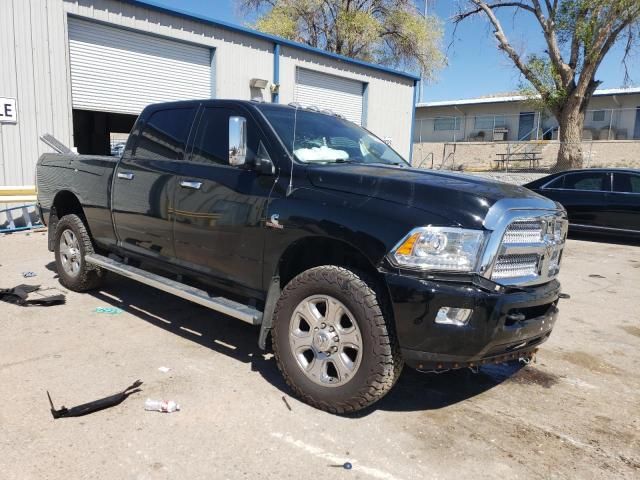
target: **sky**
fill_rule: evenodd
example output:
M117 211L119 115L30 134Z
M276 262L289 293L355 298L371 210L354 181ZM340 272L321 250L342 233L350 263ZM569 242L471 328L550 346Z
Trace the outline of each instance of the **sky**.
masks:
M439 72L435 81L424 86L421 102L460 99L517 91L522 80L519 73L508 58L496 48L496 43L491 30L483 18L470 18L461 23L455 32L450 19L457 11L459 0L429 0L429 11L441 19L445 28L443 46L448 58L448 66ZM154 0L159 4L178 9L244 26L250 26L252 19L244 18L236 5L236 0ZM500 15L503 26L510 40L517 51L527 53L542 52L544 48L542 34L533 17L525 13L520 13L514 17L512 14ZM623 86L625 72L622 63L622 46L617 46L610 52L601 65L595 78L603 82L600 88L618 88ZM636 53L628 59L631 86L640 86L640 51ZM415 0L418 4L423 5L425 0Z

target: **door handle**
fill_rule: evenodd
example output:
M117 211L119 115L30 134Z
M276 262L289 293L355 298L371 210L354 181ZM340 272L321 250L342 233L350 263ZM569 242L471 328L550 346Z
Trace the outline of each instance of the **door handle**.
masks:
M118 178L127 180L131 180L134 178L134 174L130 172L118 172L117 176Z
M181 181L180 184L181 187L199 190L202 186L202 182L194 181Z

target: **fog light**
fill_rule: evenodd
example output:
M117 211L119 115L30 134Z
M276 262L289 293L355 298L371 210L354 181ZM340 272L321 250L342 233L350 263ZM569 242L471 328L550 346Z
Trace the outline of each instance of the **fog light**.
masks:
M472 309L457 308L451 307L441 307L436 315L435 322L441 324L447 324L459 326L463 326L466 325L473 311Z

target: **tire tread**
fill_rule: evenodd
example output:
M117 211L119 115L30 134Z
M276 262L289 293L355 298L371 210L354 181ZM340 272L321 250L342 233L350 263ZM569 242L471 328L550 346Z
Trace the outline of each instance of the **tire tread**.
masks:
M94 253L93 243L83 220L77 214L67 214L59 220L56 228L54 249L60 284L73 291L82 292L95 289L102 283L104 275L104 271L96 267L87 264L85 260L86 256ZM62 267L59 254L59 245L61 233L67 229L71 229L78 239L81 252L81 271L79 276L75 278L69 277L66 275Z
M281 355L277 348L278 342L278 328L272 330L276 362L288 386L305 402L319 409L339 414L350 413L363 409L378 401L391 390L399 377L403 364L392 322L385 319L390 318L390 309L384 300L384 296L378 294L375 289L376 283L361 272L355 272L336 265L328 265L313 268L301 273L288 283L277 303L274 314L274 322L290 320L280 319L279 313L291 295L297 290L306 286L322 284L338 285L342 290L348 290L351 297L362 306L372 327L370 331L371 341L377 360L373 369L369 371L363 385L352 398L339 402L329 402L316 398L312 394L302 391L283 366Z

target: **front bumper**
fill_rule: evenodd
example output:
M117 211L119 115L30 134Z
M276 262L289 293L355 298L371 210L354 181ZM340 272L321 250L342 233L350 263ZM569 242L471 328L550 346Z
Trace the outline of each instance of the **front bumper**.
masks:
M555 323L558 311L557 305L560 293L560 284L555 279L543 285L503 291L494 291L469 283L423 279L391 273L385 275L391 298L397 334L404 360L411 367L423 370L436 370L480 365L486 363L532 356L540 344L547 340ZM439 309L444 306L473 309L473 314L465 326L448 325L435 323L435 317Z

